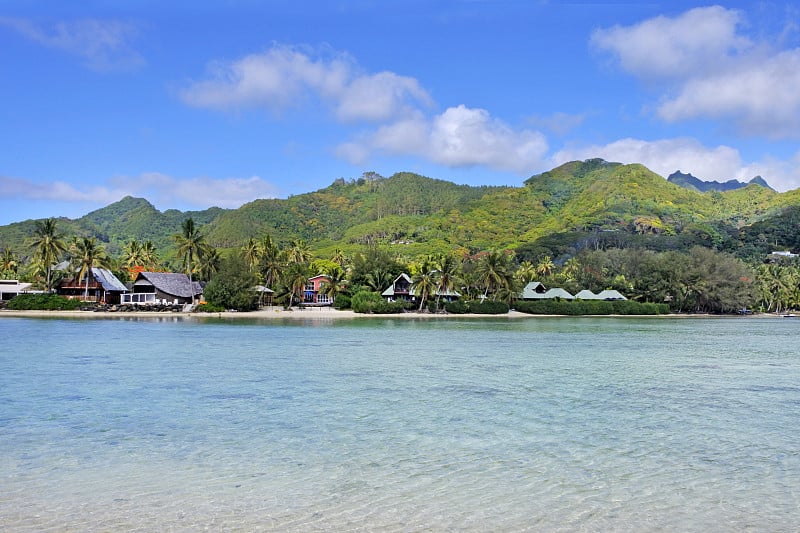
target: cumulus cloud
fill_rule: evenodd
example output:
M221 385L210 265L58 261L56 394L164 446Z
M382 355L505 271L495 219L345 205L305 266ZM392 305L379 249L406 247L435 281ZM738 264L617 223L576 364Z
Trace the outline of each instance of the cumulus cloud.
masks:
M469 108L462 105L448 109L429 120L419 112L412 117L382 127L351 142L341 145L337 151L340 156L349 158L354 163L361 163L366 156L376 151L393 155L413 155L423 157L438 164L453 167L464 167L481 165L500 170L509 171L525 175L540 165L548 148L546 140L541 133L529 130L516 130L499 120L492 118L486 110Z
M83 58L89 68L99 71L126 70L139 67L144 64L144 59L130 44L137 35L137 28L129 23L116 20L86 19L74 21L62 21L49 28L42 27L27 19L0 17L0 26L11 28L26 38L48 48L57 49Z
M631 26L615 26L611 28L596 30L591 37L591 44L601 50L610 52L617 57L623 69L645 79L693 77L698 71L721 69L720 60L732 60L740 53L752 47L751 40L737 34L737 26L741 21L741 14L737 11L713 6L690 10L674 18L659 16Z
M633 25L598 30L591 36L591 44L597 49L609 53L618 60L622 69L643 80L666 89L655 107L657 116L668 122L707 118L731 122L744 134L781 138L797 138L800 133L800 49L776 50L766 42L752 40L740 32L745 22L740 11L715 6L693 9L673 18L661 16Z
M335 54L331 57L316 57L295 47L276 46L262 53L250 55L232 62L215 62L208 66L208 79L194 82L179 93L182 100L189 105L225 110L243 108L265 108L271 111L281 111L314 95L329 105L338 119L345 121L383 121L407 114L419 105L431 105L431 98L415 79L388 72L369 74L363 72L350 57L344 54Z
M46 182L36 182L24 179L0 176L0 187L5 197L23 200L46 201L55 201L69 203L86 203L96 205L104 205L115 202L128 195L145 197L162 208L203 209L214 206L226 208L237 208L246 203L259 198L276 197L277 187L259 177L214 179L209 177L177 178L159 173L145 173L134 177L115 177L102 184L80 187L60 181Z

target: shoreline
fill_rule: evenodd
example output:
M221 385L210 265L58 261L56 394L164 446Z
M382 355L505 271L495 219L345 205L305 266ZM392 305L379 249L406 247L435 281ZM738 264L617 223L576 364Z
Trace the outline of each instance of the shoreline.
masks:
M742 315L679 314L675 313L659 315L560 315L530 314L512 310L504 314L440 314L411 312L391 314L363 314L348 310L339 310L328 308L295 308L287 310L277 306L253 311L242 312L228 311L216 313L191 313L163 311L102 311L58 310L53 311L43 310L0 310L0 317L27 318L75 318L98 319L133 318L174 318L191 320L208 318L280 320L285 319L295 320L322 319L394 318L411 319L492 318L522 319L537 318L556 318L560 317L575 318L581 317L644 318L783 318L780 314L766 313Z

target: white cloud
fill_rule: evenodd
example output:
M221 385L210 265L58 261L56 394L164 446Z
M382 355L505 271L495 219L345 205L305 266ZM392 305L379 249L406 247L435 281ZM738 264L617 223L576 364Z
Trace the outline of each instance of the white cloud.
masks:
M596 31L591 38L592 45L615 56L624 70L655 86L663 87L664 91L655 109L658 116L668 122L707 118L733 123L742 134L778 138L797 138L800 134L800 48L776 51L765 41L754 42L739 31L744 22L740 11L714 7L692 9L674 18L658 17L627 27L617 26Z
M26 19L0 17L0 26L9 27L25 37L46 47L63 51L83 58L89 68L99 71L126 70L139 67L145 63L143 57L131 46L131 42L137 35L137 28L130 23L114 20L88 19L57 23L51 28L43 28Z
M659 16L631 26L615 26L611 28L596 30L591 37L591 44L602 50L609 51L617 57L623 69L645 79L660 78L680 78L693 77L700 71L717 70L740 53L752 47L750 40L737 34L736 29L741 21L740 12L717 6L692 9L674 18Z
M218 179L202 177L180 179L159 173L144 173L134 177L116 177L103 184L87 186L80 188L62 181L40 182L0 176L0 187L4 197L38 201L55 201L67 203L88 203L100 206L115 202L128 195L143 197L164 209L170 208L187 209L203 209L214 206L226 208L237 208L246 203L259 198L271 198L276 196L277 187L259 177Z
M343 157L351 157L352 162L361 164L367 155L376 151L396 155L411 155L423 157L432 162L451 167L462 167L484 165L494 169L514 172L525 176L541 164L548 147L545 137L541 133L529 130L515 130L501 121L492 118L486 110L468 108L462 105L447 110L429 120L419 113L407 119L385 126L352 142L341 145L337 153Z
M316 96L328 104L339 119L346 121L378 121L391 119L407 114L416 104L431 105L431 98L415 79L388 72L364 75L350 57L340 53L329 58L316 58L296 48L287 46L275 46L264 53L250 55L232 62L214 62L209 67L209 79L192 83L179 94L185 103L195 106L226 110L230 109L259 107L274 111L280 111L297 104L310 96Z
M774 138L797 137L800 132L800 48L779 54L757 63L749 64L737 69L705 77L690 80L683 86L678 95L663 102L658 109L659 116L670 122L701 117L733 119L742 131Z
M570 161L599 157L609 161L627 164L641 163L656 173L665 177L677 170L692 174L703 180L726 180L737 176L742 166L741 156L737 150L726 146L710 148L704 146L696 140L684 138L653 141L625 138L606 145L596 145L562 150L554 154L552 158L554 166Z

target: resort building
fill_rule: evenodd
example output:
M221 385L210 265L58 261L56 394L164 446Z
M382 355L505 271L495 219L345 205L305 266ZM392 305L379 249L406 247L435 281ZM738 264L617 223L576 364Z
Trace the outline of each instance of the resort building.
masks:
M192 304L194 299L202 296L203 289L199 282L190 279L186 274L180 273L146 272L140 272L134 282L130 293L123 295L121 303L128 304L148 304L152 305L159 304L169 305Z
M587 289L582 290L574 296L567 291L561 288L556 288L546 289L544 285L537 281L528 283L519 296L519 299L524 300L556 299L569 300L601 300L608 301L625 300L628 299L616 290L604 290L597 294Z
M74 276L61 281L56 288L56 293L67 298L106 304L119 304L124 294L128 292L128 288L108 269L97 267L91 267L82 277Z
M4 301L9 300L19 294L30 292L42 292L40 291L29 291L31 283L20 282L17 280L0 280L0 301Z
M390 302L401 300L416 302L417 298L417 294L412 279L406 273L401 273L394 281L391 285L380 294ZM449 302L457 300L462 296L456 291L437 291L429 297L432 298L437 298L440 300Z
M306 305L310 305L329 306L333 304L333 299L324 293L325 286L330 283L330 279L327 275L322 274L309 278L304 289L303 302Z

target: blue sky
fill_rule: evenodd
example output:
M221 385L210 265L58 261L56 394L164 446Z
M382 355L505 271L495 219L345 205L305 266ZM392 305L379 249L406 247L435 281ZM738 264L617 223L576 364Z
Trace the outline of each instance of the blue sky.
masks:
M714 5L691 2L484 0L223 1L205 2L13 0L0 3L0 224L51 216L77 217L129 195L145 197L160 209L234 208L254 199L302 194L372 170L386 176L404 170L458 183L520 185L526 178L571 160L595 157L626 163L642 163L664 177L678 169L706 180L744 180L760 175L780 191L800 188L800 9L795 2L732 2Z

